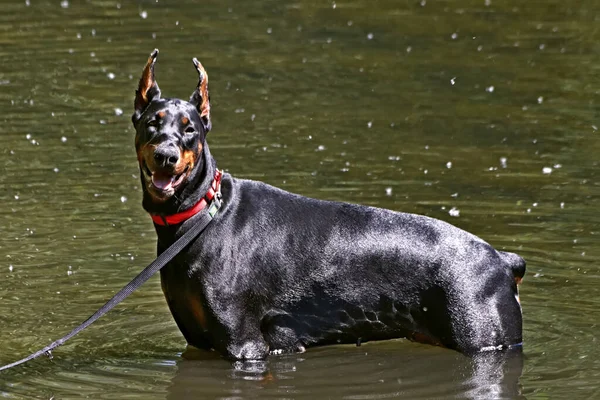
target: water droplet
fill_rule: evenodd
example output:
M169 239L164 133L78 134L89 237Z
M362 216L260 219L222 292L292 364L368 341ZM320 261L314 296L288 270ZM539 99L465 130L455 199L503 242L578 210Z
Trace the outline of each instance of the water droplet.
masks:
M446 167L449 169L453 168L452 167L452 162L450 161L446 163Z
M385 193L387 196L391 196L392 194L392 189L391 187L387 187L386 189L385 187Z
M67 137L63 136L61 138L61 142L63 142L63 143L67 142Z
M367 39L370 40L372 40L374 37L373 33L368 33L367 35Z
M507 168L507 159L506 157L502 157L501 156L500 161L502 168Z
M146 19L148 16L148 15L147 11L144 10L139 13L141 14L139 14L142 19Z
M121 196L120 200L121 200L122 203L125 203L127 201L127 197L125 196Z
M13 265L9 265L9 271L12 272L14 268L13 269Z
M459 217L460 215L460 210L454 207L453 206L448 212L450 216L455 217Z
M494 86L490 86L486 88L486 91L490 93L493 93L495 89L495 87Z
M115 74L111 72L110 71L107 75L107 77L111 80L113 80L115 78Z
M451 85L455 85L456 81L456 77L452 77L454 78L451 78L450 83L451 81Z
M544 167L542 170L543 174L551 174L553 170L551 167Z
M120 108L114 108L114 111L115 115L120 116L123 114L123 110Z
M63 9L65 9L69 7L69 1L65 0L62 0L60 4Z
M541 95L537 100L538 104L542 104L544 100L544 99Z

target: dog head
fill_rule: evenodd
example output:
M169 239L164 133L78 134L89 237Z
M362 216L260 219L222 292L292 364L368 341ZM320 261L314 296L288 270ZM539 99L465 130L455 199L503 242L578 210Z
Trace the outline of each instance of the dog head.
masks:
M146 209L164 204L177 198L198 171L202 169L202 154L206 136L211 129L210 104L207 74L200 62L194 57L193 63L199 75L199 82L189 101L177 99L161 98L161 92L154 77L154 67L159 51L155 49L151 54L142 73L136 93L132 121L136 131L135 144L144 192L144 205Z

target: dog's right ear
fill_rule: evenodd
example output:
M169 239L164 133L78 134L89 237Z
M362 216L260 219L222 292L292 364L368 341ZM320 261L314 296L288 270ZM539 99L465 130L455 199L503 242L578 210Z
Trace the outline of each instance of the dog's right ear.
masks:
M134 125L136 125L144 111L151 102L160 98L160 90L155 80L154 71L154 65L159 52L156 48L150 55L139 82L139 86L136 92L134 104L134 113L132 116L132 121Z
M210 99L208 87L208 76L202 64L195 58L192 59L193 63L199 75L199 79L197 87L190 99L190 103L195 106L200 116L204 128L204 132L207 133L210 131L212 126L210 112Z

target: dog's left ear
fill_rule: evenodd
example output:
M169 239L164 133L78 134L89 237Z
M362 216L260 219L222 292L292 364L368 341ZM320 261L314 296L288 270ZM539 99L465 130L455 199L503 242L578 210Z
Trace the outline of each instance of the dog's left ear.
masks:
M139 82L139 86L136 92L134 104L134 113L132 117L132 121L135 126L144 111L151 102L160 98L161 92L155 80L154 71L154 65L159 52L156 48L150 55Z
M199 81L196 89L191 96L190 101L196 108L199 114L205 130L205 134L209 132L211 128L210 107L210 99L208 87L208 76L202 64L195 58L192 59L194 65L199 74Z

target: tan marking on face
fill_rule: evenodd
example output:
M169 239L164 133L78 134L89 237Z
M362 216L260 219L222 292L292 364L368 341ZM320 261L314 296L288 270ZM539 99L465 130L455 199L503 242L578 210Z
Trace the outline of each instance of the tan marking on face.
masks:
M157 113L157 117L161 119L165 117L166 116L166 112L165 111L161 111Z
M191 172L195 164L197 156L193 151L189 150L183 151L179 148L180 154L179 159L172 172L173 175L180 175L187 169ZM157 145L155 144L146 144L141 146L137 152L138 161L141 165L143 161L152 173L158 168L155 162L154 156ZM202 145L199 143L199 149L202 150Z
M190 150L180 151L181 156L175 168L177 174L183 173L188 166L190 172L193 168L196 160L196 154Z
M189 122L189 118L185 117L182 117L181 121L183 125L187 125Z
M157 146L153 144L145 144L138 149L137 154L140 165L144 162L151 172L155 171L157 167L155 164L154 154Z
M518 285L520 285L522 281L522 278L518 277L515 277L515 283Z

